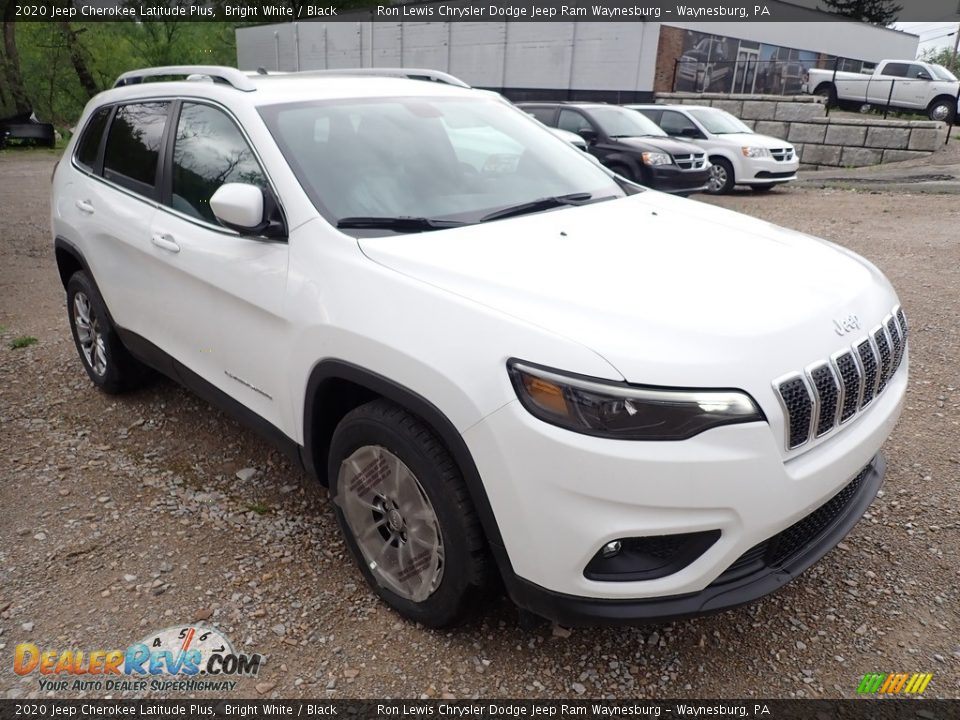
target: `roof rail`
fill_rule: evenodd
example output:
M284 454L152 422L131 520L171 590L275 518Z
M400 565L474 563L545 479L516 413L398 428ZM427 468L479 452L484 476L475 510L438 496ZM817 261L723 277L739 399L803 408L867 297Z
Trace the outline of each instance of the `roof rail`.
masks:
M332 75L336 76L369 75L384 77L398 77L436 82L463 88L471 88L468 84L456 77L444 72L430 69L414 68L399 68L395 67L381 68L363 67L365 68L350 68L303 71L296 74L305 75Z
M183 76L189 79L200 79L192 76L201 76L217 82L225 83L236 89L247 92L255 90L256 86L248 75L235 68L223 66L192 65L166 66L146 68L125 72L119 76L113 87L119 87L141 83L145 78L173 76Z

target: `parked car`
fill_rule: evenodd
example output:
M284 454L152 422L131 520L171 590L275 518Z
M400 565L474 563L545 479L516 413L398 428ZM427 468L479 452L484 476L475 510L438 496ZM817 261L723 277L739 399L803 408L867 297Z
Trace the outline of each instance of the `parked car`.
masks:
M573 103L523 102L516 105L547 125L578 134L586 141L588 152L598 158L602 164L626 178L661 191L682 195L687 195L704 190L709 177L708 165L703 151L689 143L672 140L656 125L619 106L591 103Z
M756 133L736 117L721 109L705 106L681 105L627 105L654 122L669 135L693 143L706 153L711 165L707 192L713 194L726 194L736 185L747 185L757 192L768 191L777 185L795 180L799 164L799 159L793 146L786 141Z
M10 140L17 140L27 143L54 148L56 141L56 133L52 124L40 121L32 111L0 119L0 148L4 147Z
M884 60L877 65L872 74L842 72L825 69L810 69L805 73L802 90L807 93L824 96L830 104L847 103L858 105L865 104L924 112L933 121L954 122L960 82L948 69L940 65L914 60Z
M132 389L157 369L259 429L310 475L327 485L346 546L373 592L403 616L434 627L454 623L482 604L496 574L519 607L567 625L635 621L714 611L753 600L782 586L833 548L863 515L881 486L885 465L879 453L899 414L907 385L907 324L895 291L877 268L846 249L749 217L647 190L603 168L501 99L455 85L391 77L251 76L230 68L198 66L130 71L124 84L91 99L54 173L51 206L53 244L77 355L94 386L109 394Z
M587 143L582 137L575 133L557 128L547 128L550 132L577 148L583 151L587 152Z

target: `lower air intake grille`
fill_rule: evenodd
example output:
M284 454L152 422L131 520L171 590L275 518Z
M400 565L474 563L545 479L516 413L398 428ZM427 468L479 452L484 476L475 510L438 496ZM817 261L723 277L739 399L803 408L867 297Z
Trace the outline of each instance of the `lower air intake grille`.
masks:
M829 500L804 518L772 537L750 548L713 582L713 586L729 582L766 567L779 568L818 542L822 537L846 511L858 494L871 468L867 466L853 480Z

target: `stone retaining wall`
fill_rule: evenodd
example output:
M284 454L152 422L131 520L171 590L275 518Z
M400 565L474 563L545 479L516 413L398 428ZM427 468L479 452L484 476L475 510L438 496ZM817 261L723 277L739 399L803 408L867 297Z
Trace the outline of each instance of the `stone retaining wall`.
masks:
M741 119L757 132L785 139L794 145L800 157L802 167L813 169L821 167L855 167L900 161L929 155L945 143L948 127L944 122L883 119L879 116L867 115L855 117L827 114L821 98L806 95L796 96L736 95L709 93L657 93L657 103L707 105L724 109Z

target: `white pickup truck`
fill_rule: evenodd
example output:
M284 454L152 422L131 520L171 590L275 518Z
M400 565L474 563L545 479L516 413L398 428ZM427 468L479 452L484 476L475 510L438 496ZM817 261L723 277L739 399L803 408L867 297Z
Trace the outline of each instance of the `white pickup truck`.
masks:
M952 122L956 113L960 81L948 70L940 65L912 60L884 60L879 63L872 74L837 72L827 69L810 69L804 74L802 91L807 93L824 96L830 104L866 104L925 112L931 120Z

